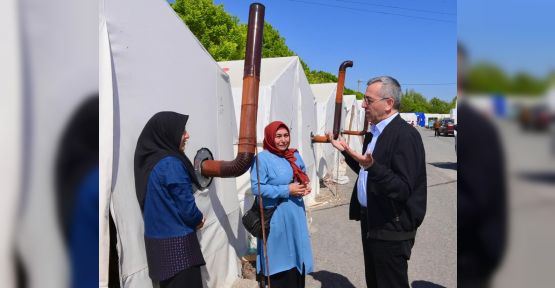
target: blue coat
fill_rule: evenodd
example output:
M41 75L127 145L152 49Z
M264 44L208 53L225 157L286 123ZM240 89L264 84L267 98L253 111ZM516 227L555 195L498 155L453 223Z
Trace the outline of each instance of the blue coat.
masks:
M274 212L270 224L270 232L267 242L267 250L269 261L270 275L296 268L301 274L304 263L305 273L313 272L312 248L306 220L305 208L303 198L289 196L289 185L293 178L293 170L287 160L265 150L258 154L259 164L260 189L265 207L273 207L280 197L283 201ZM261 272L261 267L265 267L265 260L263 256L263 246L262 239L258 239L257 260L257 272ZM259 195L257 180L256 158L251 167L251 187L254 195ZM297 151L295 155L297 165L305 172L305 167L300 155Z
M196 227L201 221L203 216L199 209L197 208L193 194L191 181L186 169L181 161L175 157L169 156L162 159L155 165L150 174L147 186L147 191L144 208L145 236L148 238L164 238L182 236L195 232Z
M149 276L153 279L159 281L169 279L181 271L194 266L204 265L205 263L195 231L196 227L204 217L196 205L190 177L182 161L172 156L168 156L161 159L151 170L148 180L144 206L144 227L145 245L149 270Z

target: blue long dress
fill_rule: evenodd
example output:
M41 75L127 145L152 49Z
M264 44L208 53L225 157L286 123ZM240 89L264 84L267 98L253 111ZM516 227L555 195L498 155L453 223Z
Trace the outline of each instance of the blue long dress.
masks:
M274 212L270 224L270 232L267 242L267 251L269 259L269 272L264 275L270 275L296 268L302 275L304 266L304 273L309 273L313 271L313 265L311 243L307 225L304 202L302 198L289 196L289 185L292 181L294 175L290 163L285 159L265 150L258 154L260 186L264 207L273 207L280 197L283 201ZM261 273L261 267L265 266L265 260L263 256L263 246L262 239L258 239L257 252L257 272ZM251 187L254 195L259 195L257 180L256 158L251 167ZM297 151L295 155L297 165L305 172L305 166L300 155Z

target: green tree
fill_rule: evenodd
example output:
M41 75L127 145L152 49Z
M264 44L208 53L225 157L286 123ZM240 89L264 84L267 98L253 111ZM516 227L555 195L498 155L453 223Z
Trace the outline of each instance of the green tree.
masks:
M467 88L469 92L488 93L501 93L509 91L510 87L510 81L503 71L493 64L483 62L485 63L479 63L470 68L467 77Z
M265 21L264 28L262 56L263 58L282 57L296 56L296 54L286 45L285 40L273 26ZM246 33L247 26L245 23L244 26L243 24Z
M537 78L524 72L520 72L512 77L508 76L498 67L491 63L482 62L474 65L470 68L467 77L466 87L469 93L494 93L525 95L539 95L544 93L547 89L550 77L550 75L544 79Z
M448 103L436 97L435 97L430 100L429 105L429 113L438 113L445 114L450 113L450 103Z
M400 105L400 112L404 113L413 112L422 112L429 113L431 109L430 105L425 97L421 94L411 89L406 92L401 98Z
M177 14L185 23L213 58L217 61L239 60L244 59L245 54L247 33L247 25L239 23L239 19L227 13L224 8L223 4L215 5L212 0L177 0L171 6ZM263 39L262 56L265 58L294 56L297 54L287 46L286 41L270 23L265 22ZM307 64L301 58L301 63L310 84L322 83L337 82L337 76L328 72L322 71L311 70ZM356 94L358 99L362 99L363 94L347 88L345 88L345 94Z
M246 39L246 33L239 25L239 18L228 14L224 9L223 5L214 5L212 0L177 0L171 6L177 14L184 22L205 48L216 61L234 60L243 59L244 55Z
M544 93L547 87L546 81L541 80L537 79L526 73L522 72L516 74L512 80L511 92L514 94L529 94L536 95Z

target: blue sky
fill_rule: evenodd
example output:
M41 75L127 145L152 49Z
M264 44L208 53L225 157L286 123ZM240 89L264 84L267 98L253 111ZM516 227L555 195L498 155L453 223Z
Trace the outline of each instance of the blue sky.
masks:
M272 1L258 1L266 5L266 20L274 26L286 40L287 45L301 57L313 69L326 71L336 74L340 63L345 60L352 60L355 66L347 71L346 87L357 90L357 80L365 81L359 87L364 94L365 82L371 77L381 75L391 75L400 81L404 89L414 89L430 99L434 97L449 101L456 95L456 73L457 9L455 0L425 0L416 2L408 0L385 1L357 0L276 0ZM241 23L247 23L249 1L225 0L215 0L215 4L223 4L227 12L240 18ZM413 84L442 84L440 85L411 85Z
M555 68L555 28L554 21L555 1L541 0L465 0L458 2L458 33L460 40L467 48L471 62L486 61L494 63L510 74L520 71L524 71L539 77L544 77Z

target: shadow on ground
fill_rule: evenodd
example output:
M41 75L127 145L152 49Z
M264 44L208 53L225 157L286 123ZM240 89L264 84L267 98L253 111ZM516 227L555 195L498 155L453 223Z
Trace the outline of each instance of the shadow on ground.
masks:
M525 180L532 182L536 182L540 183L551 184L551 185L555 184L555 172L549 171L544 171L546 172L539 171L541 172L526 172L520 173L520 177Z
M411 287L414 288L447 288L444 286L440 285L427 281L420 280L416 281L413 281Z
M439 168L446 169L457 170L457 163L455 162L432 162L434 163L429 163L429 164Z
M318 272L313 272L309 274L317 281L321 282L321 288L355 288L355 286L345 277L339 274L327 271L316 271Z

